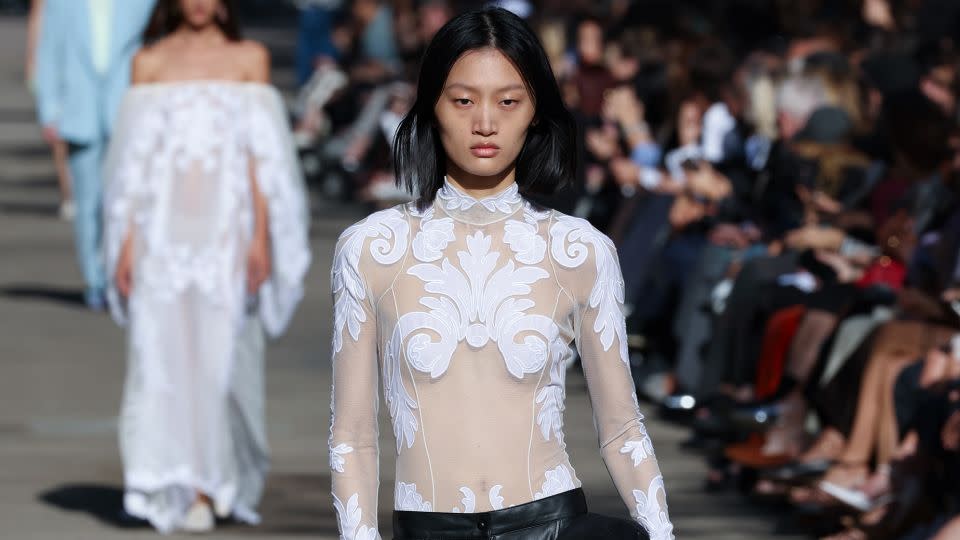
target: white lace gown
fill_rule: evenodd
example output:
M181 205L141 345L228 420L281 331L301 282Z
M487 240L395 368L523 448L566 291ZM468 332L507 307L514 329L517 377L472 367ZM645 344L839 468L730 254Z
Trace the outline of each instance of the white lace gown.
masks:
M589 388L602 456L631 515L656 540L673 539L663 480L638 405L629 368L623 311L623 282L614 245L586 221L534 206L519 195L515 183L495 196L477 201L446 182L431 206L420 213L412 203L377 212L343 232L337 244L332 272L334 305L332 422L329 445L333 495L342 539L379 539L377 518L378 464L378 374L381 378L396 442L395 510L474 513L506 508L575 489L581 485L565 451L563 426L565 363L579 350Z
M216 512L256 524L256 509L269 461L264 422L264 330L271 335L282 333L302 295L302 281L309 262L307 200L281 99L273 88L260 84L209 81L148 84L133 87L124 100L105 163L105 258L111 275L128 231L133 234L133 292L126 301L112 288L107 294L116 321L128 325L128 360L119 431L128 513L147 519L164 533L176 527L200 490L212 496ZM246 294L246 258L254 225L250 179L252 173L268 204L272 275L254 298Z

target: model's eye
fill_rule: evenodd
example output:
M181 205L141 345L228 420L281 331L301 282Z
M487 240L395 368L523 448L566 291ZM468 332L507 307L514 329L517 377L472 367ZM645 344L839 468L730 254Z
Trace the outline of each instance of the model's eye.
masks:
M469 99L465 98L458 98L454 100L455 104L462 106L466 106L472 103L473 102Z
M516 105L519 101L515 99L505 99L501 101L502 104L509 107L512 106Z

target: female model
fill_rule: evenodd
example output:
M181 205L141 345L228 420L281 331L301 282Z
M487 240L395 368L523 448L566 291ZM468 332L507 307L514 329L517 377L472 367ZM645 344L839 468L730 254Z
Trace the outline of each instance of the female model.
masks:
M283 331L301 295L301 283L309 261L306 199L281 100L268 84L269 58L261 44L240 40L230 0L163 0L157 6L146 37L147 46L134 58L133 86L124 100L106 163L105 248L113 286L108 295L116 319L129 322L128 368L120 421L120 444L124 467L126 512L148 520L159 530L207 531L214 527L214 514L253 523L268 463L264 424L263 329L274 336Z
M638 525L586 513L585 499L563 443L564 367L571 355L580 354L590 391L603 458L634 519L654 540L673 538L663 481L639 410L628 363L623 312L623 283L614 244L585 221L531 204L524 195L547 192L570 180L575 171L575 124L564 106L544 51L524 21L504 10L490 9L460 15L438 32L424 54L416 102L399 129L395 153L397 176L418 200L372 214L340 235L331 276L335 307L333 417L329 444L333 495L343 539L378 539L377 377L380 373L396 441L395 539L448 538L639 538Z

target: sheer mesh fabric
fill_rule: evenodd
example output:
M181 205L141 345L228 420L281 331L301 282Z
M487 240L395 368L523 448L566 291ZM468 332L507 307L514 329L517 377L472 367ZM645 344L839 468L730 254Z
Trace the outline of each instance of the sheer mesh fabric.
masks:
M381 388L395 435L396 475L395 510L473 513L509 507L581 487L562 440L565 366L579 350L593 405L602 456L631 515L656 539L673 538L662 477L640 414L628 364L622 308L623 282L615 249L610 240L583 220L537 207L520 197L515 184L492 197L476 200L446 182L432 205L421 213L411 203L380 211L344 231L337 244L332 272L335 319L333 342L334 379L330 449L333 491L342 538L377 538L378 445L377 415Z

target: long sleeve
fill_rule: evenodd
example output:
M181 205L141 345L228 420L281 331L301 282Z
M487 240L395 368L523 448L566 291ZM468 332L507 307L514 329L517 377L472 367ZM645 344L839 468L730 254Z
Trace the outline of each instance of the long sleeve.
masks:
M41 26L35 59L37 110L40 124L44 126L55 124L59 121L62 104L62 90L63 82L61 78L65 66L64 61L65 34L60 21L64 7L58 0L49 0L44 3L41 18Z
M337 245L331 275L334 306L334 331L332 348L333 380L329 450L333 497L338 517L341 540L372 540L380 538L377 527L379 469L378 424L378 382L377 327L372 296L360 270L360 261L365 235L355 226L342 233Z
M154 187L152 175L153 160L161 145L166 126L161 115L156 112L155 105L145 96L128 93L123 100L103 166L104 191L104 222L103 255L108 277L107 295L112 315L118 324L125 325L127 317L126 301L120 295L115 285L114 274L124 242L131 232L146 225ZM134 243L135 258L141 247Z
M664 483L638 405L627 354L625 322L623 312L624 284L615 248L608 238L585 223L569 237L590 245L590 249L580 251L586 257L573 292L578 306L575 323L576 343L581 356L593 407L602 456L618 490L635 520L644 527L652 540L671 540L673 527L668 516Z
M273 270L269 279L260 289L260 317L268 334L272 336L280 335L288 325L303 294L303 281L311 260L308 235L309 225L308 196L281 97L274 88L250 86L250 105L248 109L248 151L254 160L257 186L267 201L269 217L268 221Z

